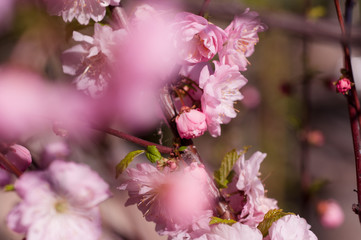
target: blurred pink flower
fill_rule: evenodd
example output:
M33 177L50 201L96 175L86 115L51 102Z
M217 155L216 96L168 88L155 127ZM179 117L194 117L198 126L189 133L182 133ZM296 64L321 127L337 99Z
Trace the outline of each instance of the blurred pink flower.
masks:
M111 67L114 63L114 57L113 53L116 46L120 44L127 33L122 29L114 31L111 27L105 25L103 26L96 23L94 26L94 37L87 36L75 31L73 33L73 39L81 44L76 45L64 52L62 57L63 63L63 72L70 75L76 76L74 81L78 89L83 91L94 98L101 96L106 90L111 79Z
M253 109L258 107L261 102L261 96L259 91L256 87L248 85L242 91L244 97L242 101L243 106L244 106L249 109Z
M350 89L351 89L352 85L351 81L347 78L343 78L339 80L338 80L336 84L336 88L337 92L341 93L345 95L346 93L347 95Z
M158 123L162 116L159 104L159 93L166 83L176 79L179 69L178 49L174 47L174 35L172 27L172 12L160 10L148 5L141 5L136 7L133 14L129 16L129 23L127 27L128 34L124 41L124 43L117 47L115 53L116 57L114 65L114 91L115 97L112 104L116 104L117 111L122 125L136 131L148 129Z
M46 171L35 171L24 173L15 184L16 191L23 201L16 206L9 214L7 220L8 227L18 233L25 233L28 240L37 240L50 239L55 240L66 239L73 240L83 239L96 240L100 237L101 231L101 227L99 210L97 205L109 197L109 187L98 175L85 165L55 160Z
M4 66L0 68L0 137L4 140L12 140L18 138L20 134L25 134L33 132L40 128L43 125L47 107L46 106L46 93L48 89L41 77L31 72L13 67Z
M242 71L248 70L247 69L248 62L247 57L251 56L254 51L254 47L259 40L257 33L261 31L265 31L267 27L261 23L257 13L253 11L250 12L248 8L242 15L236 16L229 26L225 30L227 35L227 39L223 48L219 53L220 61L225 64L238 66L239 70Z
M238 222L230 226L226 224L219 224L213 227L212 228L212 232L211 234L207 234L207 239L210 240L262 240L263 238L262 234L257 228L253 228L247 225L242 224Z
M340 226L344 221L344 213L342 209L338 203L334 200L323 200L325 201L320 201L317 205L317 210L319 214L321 223L324 227L329 228L336 228Z
M89 22L90 18L97 22L101 21L104 17L106 13L106 7L110 5L117 6L121 0L75 0L71 1L67 0L43 0L47 6L47 8L50 14L55 15L62 16L65 22L71 22L75 17L80 24L87 25Z
M230 122L231 118L235 118L237 114L234 108L234 102L243 99L243 95L238 91L247 83L247 79L241 74L236 66L221 65L217 62L215 62L215 71L213 75L210 74L208 67L204 67L200 75L199 85L204 91L201 101L202 107L202 112L206 114L206 119L208 127L208 130L213 137L221 136L221 129L220 124L226 124Z
M222 46L226 37L225 31L213 24L208 22L205 18L191 13L183 12L176 15L176 22L173 27L177 30L177 45L181 55L184 60L190 63L194 63L203 62L210 60L222 49Z
M307 134L306 138L308 142L312 145L317 146L319 147L324 145L325 141L324 135L323 135L322 131L318 130L310 130Z
M317 238L313 232L309 230L311 226L307 223L305 219L295 215L286 215L273 223L269 229L269 235L268 239L271 240L317 240Z
M203 113L198 110L194 109L191 109L187 107L187 108L181 111L181 112L176 118L177 129L179 134L181 138L189 139L198 137L204 134L205 131L207 130L206 117Z
M40 163L43 168L47 168L54 160L66 159L69 156L70 152L70 148L68 144L64 142L60 141L49 143L44 147L44 148L41 154Z
M147 221L154 221L156 224L156 231L162 235L169 235L172 237L179 235L185 236L202 227L209 228L208 224L211 216L214 205L215 197L211 189L209 181L209 177L205 170L203 165L194 163L180 170L171 172L166 168L161 171L149 164L137 164L137 168L130 168L126 171L129 178L125 183L121 185L118 189L123 190L128 190L129 198L125 205L137 204L139 210L141 210ZM200 224L205 221L207 224Z
M4 155L16 168L22 172L24 172L30 165L32 161L32 159L31 154L29 150L23 146L17 144L13 144L8 147L5 151L2 151Z

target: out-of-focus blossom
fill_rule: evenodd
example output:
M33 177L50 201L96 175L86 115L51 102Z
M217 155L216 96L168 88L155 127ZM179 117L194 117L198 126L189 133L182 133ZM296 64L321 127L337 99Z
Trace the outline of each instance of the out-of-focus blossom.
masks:
M119 4L120 0L75 0L71 1L67 0L43 0L45 3L50 14L55 15L62 16L65 22L71 22L75 17L80 24L87 25L92 18L95 22L101 21L104 17L106 13L106 7L110 5L115 6Z
M224 191L224 196L240 222L248 225L254 227L263 220L264 216L269 210L278 208L276 200L266 197L264 187L261 180L259 178L259 173L260 165L266 156L267 155L260 152L256 152L246 161L244 154L237 161L233 169L235 171L235 175L232 181Z
M311 226L307 223L305 219L295 215L286 215L273 223L269 229L269 235L267 239L272 240L318 240L314 233L310 230Z
M42 82L42 78L31 72L20 69L17 69L13 67L4 67L0 67L0 137L4 140L17 138L21 134L33 132L43 125L47 107L46 106L46 93L48 89L46 85Z
M308 132L306 137L308 142L313 145L316 146L321 146L323 145L325 141L323 133L319 130L313 130Z
M221 65L217 62L214 62L216 67L214 74L210 74L207 67L204 67L200 75L199 85L204 91L201 101L202 105L202 112L206 114L206 119L208 127L208 130L213 137L220 136L221 132L220 124L226 124L230 122L231 118L235 118L237 114L234 108L234 102L243 99L243 95L238 90L247 83L247 79L239 72L237 66Z
M52 163L47 171L35 171L24 173L15 184L16 191L23 201L16 206L9 214L7 220L8 227L18 233L25 233L28 240L36 240L51 239L55 240L66 239L73 240L83 239L96 240L100 237L101 231L101 227L99 210L97 205L101 202L109 197L109 187L100 177L87 166L80 164L65 162L57 160Z
M134 14L129 16L129 23L127 29L129 33L122 44L115 49L116 59L114 65L115 70L114 78L115 86L113 89L116 95L114 102L121 121L123 126L133 129L137 131L147 129L154 126L161 117L161 110L159 107L159 91L165 84L175 79L179 71L179 65L178 50L174 45L174 31L171 24L173 15L166 11L160 10L148 5L140 5L134 9Z
M325 201L320 201L317 205L317 210L319 214L321 223L324 227L329 228L336 228L340 226L344 221L344 214L342 209L338 203L334 200L323 200Z
M250 12L248 8L242 15L236 16L229 26L225 30L227 35L227 39L225 44L223 48L219 53L220 61L225 64L238 66L239 70L242 71L248 70L247 69L248 62L247 57L251 56L254 51L254 47L259 40L257 33L266 30L266 26L260 22L259 16L257 12L251 11Z
M243 90L242 92L244 97L242 101L242 103L245 107L249 109L253 109L259 106L260 102L261 102L261 98L259 90L255 87L247 85Z
M212 232L211 234L207 234L207 239L210 240L262 240L263 237L261 232L256 228L253 228L247 225L242 224L238 222L230 226L226 224L219 224L212 228Z
M198 137L204 134L204 133L207 129L206 118L205 114L204 114L198 110L194 109L190 109L187 107L188 108L183 108L183 109L180 114L176 118L177 129L179 134L181 138L189 139Z
M343 78L339 80L338 80L336 84L336 88L337 92L344 94L342 95L348 94L349 90L350 90L352 85L351 81L347 78Z
M214 205L215 197L211 188L212 186L203 165L195 163L177 171L170 172L167 168L161 171L149 164L138 164L136 168L126 169L129 179L118 188L121 190L128 190L129 198L125 205L137 204L138 208L141 210L147 221L154 221L156 224L156 230L159 234L174 237L181 235L186 236L200 228L209 228L208 224L211 216ZM203 222L207 224L200 224Z
M11 180L11 174L7 171L4 169L0 167L0 187L4 187L5 185L10 184Z
M69 156L70 152L70 150L69 146L65 142L59 141L57 142L53 142L46 145L43 150L41 154L41 159L40 163L43 168L47 168L54 160L65 159Z
M213 58L222 48L223 43L226 37L225 31L213 24L208 22L205 18L191 13L184 12L177 14L174 27L178 31L177 36L178 37L177 44L180 50L180 54L184 60L190 63L194 63L203 62L207 61Z
M16 144L12 144L14 145L9 146L3 153L6 158L19 170L23 172L29 167L32 161L32 159L31 154L29 150L23 146Z
M73 33L73 39L76 41L81 43L65 51L62 56L63 62L63 71L67 74L76 76L75 81L78 90L81 90L93 97L99 97L104 93L108 86L111 79L111 65L114 64L114 48L121 43L126 34L126 31L121 29L115 31L110 27L105 25L103 26L96 23L94 26L94 37L87 36L75 31Z

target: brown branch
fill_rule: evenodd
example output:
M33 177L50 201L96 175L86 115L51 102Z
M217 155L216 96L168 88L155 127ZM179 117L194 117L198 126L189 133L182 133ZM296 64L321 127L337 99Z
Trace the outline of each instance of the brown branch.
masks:
M22 172L13 164L1 153L0 154L0 163L9 171L10 171L18 177L20 177L22 174Z
M353 145L355 158L356 172L357 189L357 193L358 201L357 208L353 208L356 214L358 214L360 223L361 223L361 211L359 211L361 204L361 137L360 133L361 119L360 104L358 98L356 89L354 83L350 92L347 96L348 107L353 141ZM350 54L350 49L346 41L341 42L343 48L344 56L344 66L348 73L348 77L353 84L354 82ZM337 14L341 28L342 35L345 40L349 35L350 37L350 27L345 28L345 23L342 14L341 8L338 0L334 0L335 5ZM347 0L345 6L346 4L346 13L350 14L353 6L352 1ZM350 25L351 17L352 16L348 15L346 20L346 24Z
M148 141L144 140L139 138L120 131L110 128L104 128L94 127L93 125L93 129L115 136L134 143L144 147L151 146L156 146L159 151L159 152L169 154L174 150L172 148L161 145Z

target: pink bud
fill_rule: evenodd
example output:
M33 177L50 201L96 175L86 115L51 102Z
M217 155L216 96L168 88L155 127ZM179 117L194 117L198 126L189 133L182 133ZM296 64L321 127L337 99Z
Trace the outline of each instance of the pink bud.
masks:
M344 215L343 211L338 203L334 200L323 200L325 201L320 201L317 206L317 210L320 216L320 220L322 225L327 228L336 228L340 226L343 223L344 219Z
M187 108L189 107L184 107L184 109L182 109L181 114L177 116L176 120L177 128L179 134L181 138L184 138L189 139L198 137L204 134L204 133L207 129L206 118L205 114L201 112L199 110L191 109Z
M352 85L350 80L347 78L343 78L339 80L336 84L336 88L337 92L341 93L345 95L346 93L347 95L349 90L350 90Z
M5 155L4 156L16 167L21 171L23 172L24 171L28 168L32 161L32 158L30 153L28 149L20 145L16 144L14 144L9 147Z

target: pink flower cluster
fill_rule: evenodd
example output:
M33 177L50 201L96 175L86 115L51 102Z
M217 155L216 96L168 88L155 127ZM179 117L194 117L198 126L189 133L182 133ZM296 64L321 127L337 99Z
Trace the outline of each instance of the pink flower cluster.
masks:
M187 166L174 170L168 168L158 169L149 164L138 164L136 168L131 168L127 170L128 177L125 183L120 186L119 190L127 190L129 195L126 205L136 204L148 221L156 222L156 231L162 235L168 235L169 239L227 240L232 239L263 239L262 233L257 228L258 224L263 221L265 214L270 210L278 208L275 200L265 196L264 186L259 178L259 167L266 155L257 151L246 161L243 153L233 168L235 173L234 177L226 189L221 190L222 197L238 222L230 226L223 224L209 225L212 216L216 216L216 207L220 200L203 166L194 162ZM300 216L288 215L273 223L266 238L268 240L302 239L307 240L314 240L318 238L309 230L310 226Z
M182 90L183 94L178 91L173 91L173 98L182 102L180 108L198 106L198 110L187 112L182 111L179 115L188 115L177 118L179 134L183 138L194 138L203 134L207 128L213 137L221 136L221 124L226 124L237 115L233 105L237 101L241 101L243 97L239 90L247 83L247 79L238 71L246 71L247 59L254 51L254 46L258 41L257 33L266 29L259 19L257 13L247 10L244 14L237 16L225 30L211 23L201 16L186 12L179 13L174 16L173 11L160 10L148 5L140 5L133 10L133 14L128 17L124 10L114 12L121 21L121 29L95 24L93 38L74 31L73 37L79 44L65 51L63 57L63 68L65 73L75 76L75 82L79 90L83 90L92 97L99 97L111 85L116 97L110 101L115 102L118 110L128 114L119 116L132 124L138 123L143 126L157 118L155 112L160 111L156 108L159 89L180 77L185 79L183 86L177 86L178 90ZM215 69L211 69L210 62L218 55L220 61L213 61ZM199 99L193 98L193 94L199 95ZM132 101L132 105L124 104Z

